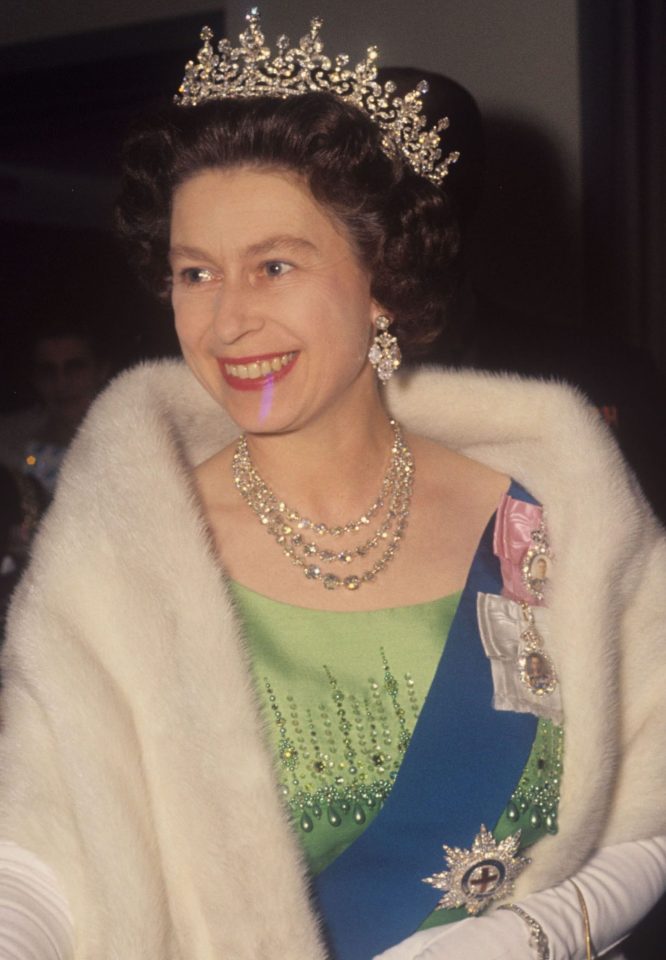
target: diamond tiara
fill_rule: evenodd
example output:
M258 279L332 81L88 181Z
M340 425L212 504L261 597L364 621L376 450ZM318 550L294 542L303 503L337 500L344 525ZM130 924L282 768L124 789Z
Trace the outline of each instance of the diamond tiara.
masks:
M366 58L351 69L348 54L338 54L333 62L324 53L320 35L322 21L319 17L311 20L309 33L293 48L285 35L277 39L277 54L272 59L262 31L259 11L254 7L246 17L248 27L239 35L239 47L234 48L228 39L219 40L215 52L211 27L203 27L200 36L203 43L195 61L186 63L184 78L174 99L178 106L193 106L213 99L273 97L282 99L311 92L327 92L360 109L380 128L382 150L391 158L402 157L415 172L439 185L460 155L454 150L443 159L439 134L448 127L448 118L441 119L428 130L422 111L422 97L428 90L427 81L421 81L414 90L401 97L394 96L396 87L390 80L383 85L377 81L377 47L368 47Z

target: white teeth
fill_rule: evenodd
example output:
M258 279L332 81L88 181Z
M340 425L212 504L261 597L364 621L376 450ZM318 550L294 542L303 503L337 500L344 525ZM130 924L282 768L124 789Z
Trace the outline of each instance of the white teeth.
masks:
M249 364L225 364L225 368L226 372L229 376L241 379L257 379L268 375L273 372L277 372L293 360L296 353L289 353L274 357L270 360L265 360L253 362Z

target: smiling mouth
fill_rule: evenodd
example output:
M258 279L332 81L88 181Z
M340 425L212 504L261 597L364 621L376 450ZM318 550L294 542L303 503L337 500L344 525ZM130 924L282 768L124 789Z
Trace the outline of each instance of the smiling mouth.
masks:
M290 353L265 355L258 357L252 357L240 358L232 362L223 358L218 358L218 363L225 381L235 388L248 390L259 389L269 382L274 382L285 376L293 367L298 357L298 352L288 352Z

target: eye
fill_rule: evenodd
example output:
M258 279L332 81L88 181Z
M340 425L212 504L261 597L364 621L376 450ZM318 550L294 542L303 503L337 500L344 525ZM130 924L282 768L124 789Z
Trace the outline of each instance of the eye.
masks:
M294 269L293 265L287 262L279 260L271 260L266 262L262 265L262 269L267 276L271 278L280 278Z
M180 280L187 285L198 285L210 282L214 279L214 274L209 268L188 267L180 271L179 276Z

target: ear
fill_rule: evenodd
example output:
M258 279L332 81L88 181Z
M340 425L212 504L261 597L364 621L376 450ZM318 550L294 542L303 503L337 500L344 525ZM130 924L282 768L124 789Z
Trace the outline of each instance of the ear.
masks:
M373 328L376 332L378 318L382 317L388 319L389 325L393 323L393 317L390 311L389 311L379 302L373 299L370 304L370 321Z
M374 333L383 332L388 330L393 322L393 318L388 314L384 312L380 312L373 317L372 324Z
M371 324L374 331L381 329L387 329L393 324L393 316L379 305L375 305L371 314Z

